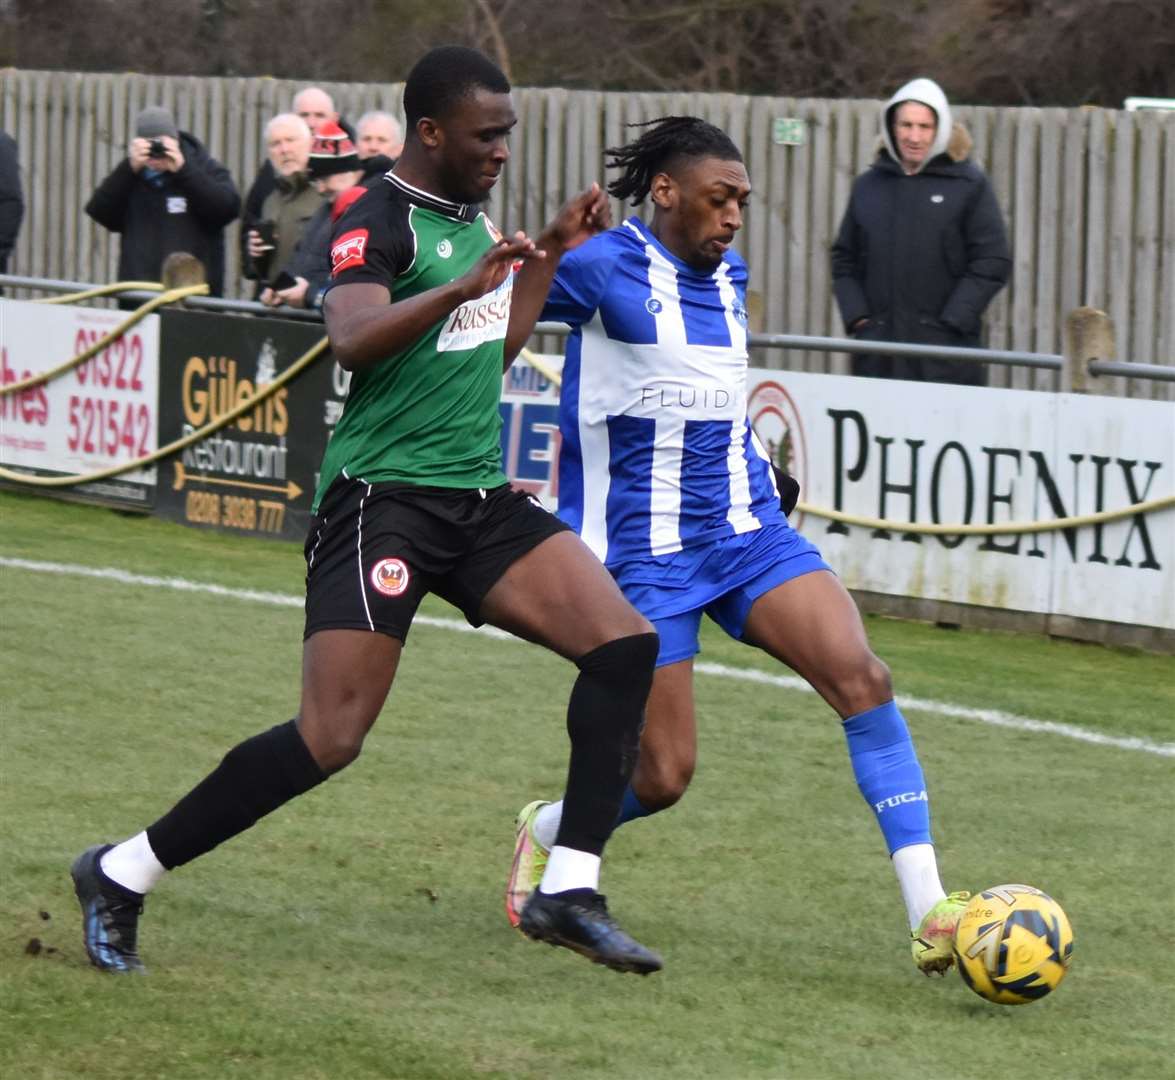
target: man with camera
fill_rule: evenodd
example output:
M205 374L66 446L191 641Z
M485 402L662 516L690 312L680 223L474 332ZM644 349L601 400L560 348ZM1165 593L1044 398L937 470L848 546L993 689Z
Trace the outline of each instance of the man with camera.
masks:
M224 228L239 215L240 196L227 169L212 157L195 137L179 130L171 113L162 107L148 107L139 112L126 156L96 189L85 208L87 214L104 227L121 235L118 280L159 280L164 259L173 252L187 252L201 260L213 296L222 294L224 275Z

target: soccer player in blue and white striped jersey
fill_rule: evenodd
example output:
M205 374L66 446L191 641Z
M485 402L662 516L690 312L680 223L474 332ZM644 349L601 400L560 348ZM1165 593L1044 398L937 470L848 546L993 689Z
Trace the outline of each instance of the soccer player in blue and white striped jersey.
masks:
M953 962L952 936L967 893L945 894L937 871L924 778L904 719L894 702L889 670L871 651L856 605L812 543L791 528L782 509L770 462L747 418L747 269L732 247L751 188L740 153L726 133L698 118L671 117L650 123L635 141L606 153L621 173L607 188L617 198L654 204L649 224L635 217L587 242L559 262L542 317L571 325L562 382L559 512L610 570L627 598L659 630L660 650L636 767L622 807L619 824L666 809L680 799L692 776L697 752L692 670L703 613L734 638L757 646L805 677L841 717L857 785L872 806L892 857L909 918L915 963L924 973L944 973ZM520 812L506 906L512 925L541 879L563 804L535 801Z

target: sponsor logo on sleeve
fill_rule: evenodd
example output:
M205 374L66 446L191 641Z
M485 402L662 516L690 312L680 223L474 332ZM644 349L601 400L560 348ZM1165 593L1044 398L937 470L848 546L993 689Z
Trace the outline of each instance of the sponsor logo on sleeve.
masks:
M365 265L365 252L369 237L369 231L364 228L352 230L342 234L335 242L331 249L332 277L345 270Z

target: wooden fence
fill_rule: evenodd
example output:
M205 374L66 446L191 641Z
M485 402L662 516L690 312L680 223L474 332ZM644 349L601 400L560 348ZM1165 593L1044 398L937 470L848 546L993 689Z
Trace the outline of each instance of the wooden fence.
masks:
M1013 281L987 312L988 342L994 347L1058 353L1065 313L1083 303L1108 311L1116 326L1119 360L1175 365L1175 113L1071 109L957 107L954 112L973 134L975 159L989 172L1008 222L1014 257ZM488 206L491 215L503 228L536 231L568 194L602 175L601 149L626 140L625 124L671 113L698 114L727 130L744 152L754 189L740 246L750 266L752 330L824 335L842 333L830 287L829 249L855 175L870 163L877 145L879 101L522 89L514 93L520 122L512 142L512 159ZM210 78L19 71L0 71L0 127L19 141L27 214L10 270L16 273L90 281L114 281L118 241L87 218L82 207L99 182L124 154L133 117L144 105L162 104L232 172L244 194L263 159L262 131L267 118L288 108L299 83L262 78ZM326 84L342 113L352 120L373 107L400 114L401 84ZM846 357L818 353L777 352L754 359L759 364L814 370L845 371ZM995 368L992 384L1053 389L1053 372ZM1175 387L1141 380L1109 379L1107 392L1168 398ZM227 296L242 296L234 223L228 237ZM778 144L773 135L777 118L799 119L802 145ZM613 205L618 219L630 209Z

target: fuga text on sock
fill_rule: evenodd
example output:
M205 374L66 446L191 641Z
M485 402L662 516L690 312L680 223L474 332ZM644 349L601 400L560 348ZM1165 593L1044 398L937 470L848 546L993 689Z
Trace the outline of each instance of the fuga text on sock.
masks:
M895 795L874 803L875 810L879 815L887 808L892 808L902 804L928 801L927 792L923 790L918 792L908 792Z

